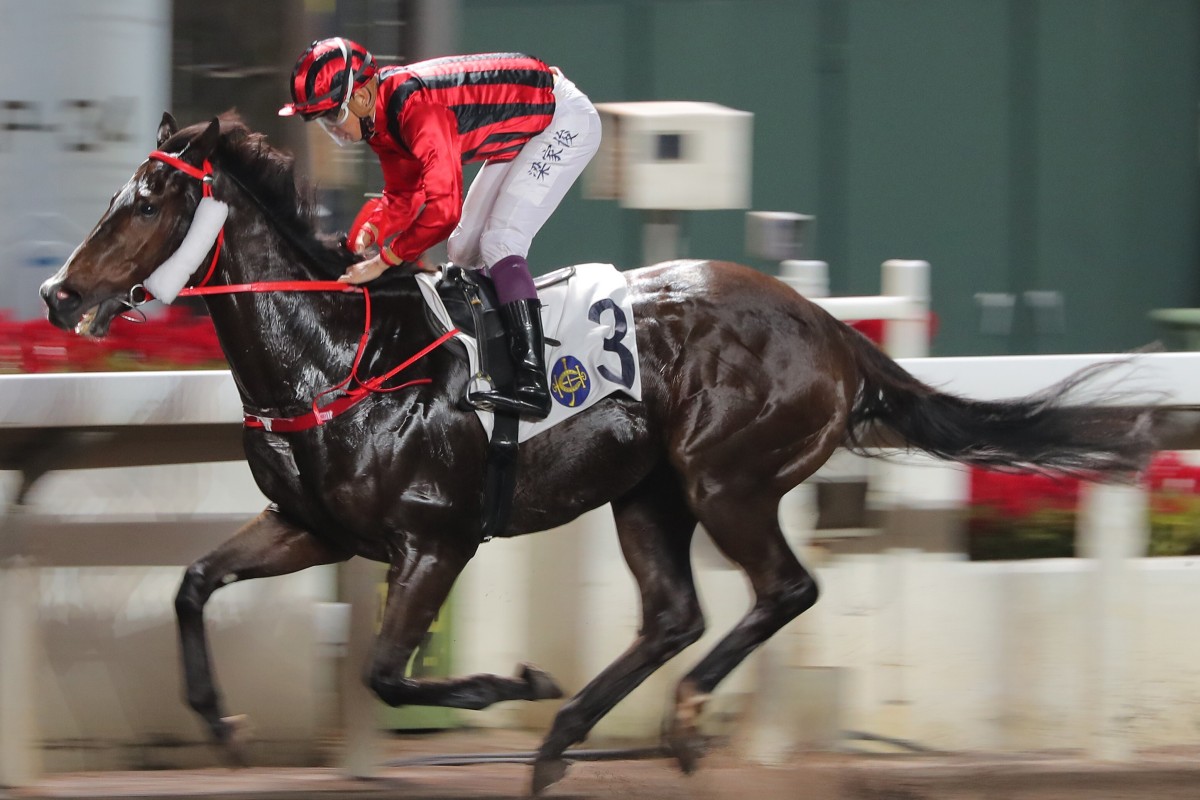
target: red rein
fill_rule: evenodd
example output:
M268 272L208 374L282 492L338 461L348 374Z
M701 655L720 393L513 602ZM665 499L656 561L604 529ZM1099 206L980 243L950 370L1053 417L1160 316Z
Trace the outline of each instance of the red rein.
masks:
M445 343L460 332L457 328L451 329L396 367L384 374L364 381L358 378L357 373L369 336L371 321L371 306L369 293L366 288L335 281L274 281L212 286L207 285L215 270L223 242L224 232L223 227L218 236L212 260L205 276L196 287L182 289L178 296L197 296L242 293L260 293L282 291L332 291L346 293L361 293L364 300L364 329L358 343L350 374L337 384L318 393L312 401L310 411L294 417L271 417L245 413L244 426L275 432L303 431L322 425L360 402L373 393L393 392L414 385L432 383L430 378L415 379L394 387L384 388L383 384ZM153 151L150 158L163 162L202 182L204 196L212 196L213 166L206 160L200 169L162 151ZM342 396L322 406L318 404L322 397L338 390L346 391Z

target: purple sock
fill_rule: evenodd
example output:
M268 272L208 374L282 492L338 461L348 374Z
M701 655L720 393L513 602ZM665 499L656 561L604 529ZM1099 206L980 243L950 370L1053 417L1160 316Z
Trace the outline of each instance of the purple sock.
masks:
M537 299L537 292L525 257L517 255L510 255L499 260L489 270L489 274L493 281L499 302L504 304L527 299Z

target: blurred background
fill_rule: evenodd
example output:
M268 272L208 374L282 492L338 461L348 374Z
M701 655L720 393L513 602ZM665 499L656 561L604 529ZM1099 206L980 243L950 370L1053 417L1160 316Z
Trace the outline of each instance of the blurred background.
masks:
M295 120L276 117L295 58L314 38L342 34L364 43L384 63L395 63L460 52L524 50L560 67L595 101L706 100L754 114L751 208L816 215L805 237L803 257L827 261L835 294L875 294L881 260L918 257L933 264L932 307L940 322L932 350L936 355L1123 351L1165 336L1148 315L1153 309L1200 304L1200 190L1197 135L1200 88L1200 13L1194 0L432 0L273 0L269 2L137 0L3 1L2 51L9 66L0 76L0 273L7 288L0 303L20 316L41 315L33 288L57 268L103 211L108 197L150 150L158 118L168 108L185 125L235 107L253 127L295 152L320 193L330 230L346 228L363 195L381 186L375 158L366 146L337 150ZM640 265L644 214L610 201L585 202L578 185L536 240L531 262L540 273L568 263L605 260L626 268ZM681 219L681 255L747 261L742 210L687 213Z
M279 116L293 62L313 38L345 34L389 64L464 52L525 51L560 67L596 103L672 100L707 101L754 115L745 207L679 211L669 217L679 255L741 261L775 274L780 264L747 241L747 210L811 215L790 257L825 261L832 295L877 295L884 259L928 260L933 356L1121 352L1159 340L1188 348L1200 322L1200 0L162 0L0 0L0 372L222 367L214 336L196 309L157 313L149 327L115 325L107 345L65 336L46 325L36 288L64 262L149 150L164 109L186 125L231 109L295 154L318 196L325 231L343 230L382 177L367 147L335 148L319 130ZM1079 482L973 473L921 463L900 469L838 462L781 509L789 536L823 578L823 601L727 683L710 707L710 732L741 735L745 753L770 763L797 746L834 746L851 730L942 748L1014 751L1059 748L1124 760L1139 748L1200 745L1200 672L1193 613L1200 602L1200 469L1188 453L1162 454L1140 489L1097 496ZM216 761L178 692L172 600L181 570L264 505L238 453L239 410L205 378L128 386L109 375L87 389L125 414L122 423L74 424L83 392L26 397L23 382L0 380L0 476L9 501L0 531L0 786L52 771L208 765ZM637 600L603 509L558 534L488 544L469 568L412 669L430 675L506 670L516 661L534 659L575 691L623 648L637 627ZM372 613L381 576L325 569L224 589L208 607L219 676L233 708L258 720L255 763L327 764L333 747L363 740L349 605L363 584ZM588 197L586 174L533 243L534 272L592 260L639 267L656 211ZM674 680L741 615L747 597L742 577L697 536L697 570L711 632L597 728L599 738L654 740ZM545 728L555 704L463 714L368 708L369 729ZM182 418L200 425L200 450L173 432Z

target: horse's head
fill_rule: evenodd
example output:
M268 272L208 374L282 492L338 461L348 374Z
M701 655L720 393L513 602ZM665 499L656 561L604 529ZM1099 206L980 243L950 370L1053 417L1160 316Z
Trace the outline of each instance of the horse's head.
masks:
M202 196L201 182L176 168L150 158L136 170L129 180L112 198L107 212L57 273L42 285L40 293L48 308L48 320L58 327L91 336L105 336L114 317L124 309L144 300L143 282L181 246ZM222 134L216 118L188 140L177 153L179 160L198 168L211 156ZM179 131L171 114L164 114L156 139L160 148Z

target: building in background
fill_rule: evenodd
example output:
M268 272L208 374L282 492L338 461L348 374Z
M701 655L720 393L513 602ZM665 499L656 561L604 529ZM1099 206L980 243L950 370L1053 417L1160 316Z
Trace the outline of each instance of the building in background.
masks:
M387 64L406 60L413 3L400 0L242 2L225 0L198 3L181 0L47 0L43 2L0 0L0 56L6 69L0 70L0 286L0 312L19 319L37 318L44 313L36 288L58 269L101 216L110 198L155 146L155 134L163 111L169 111L185 126L231 110L300 158L299 174L317 187L325 226L331 230L347 226L364 191L379 189L378 167L368 148L336 151L305 126L277 117L276 110L288 97L287 80L296 57L313 38L341 33L364 42Z
M4 65L0 73L0 281L0 308L20 318L43 314L37 287L62 264L101 216L110 198L153 147L158 122L167 103L170 80L171 7L169 0L55 0L36 2L0 1L0 52Z

